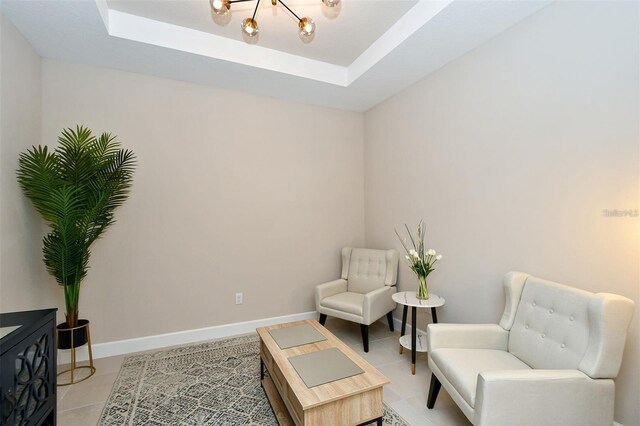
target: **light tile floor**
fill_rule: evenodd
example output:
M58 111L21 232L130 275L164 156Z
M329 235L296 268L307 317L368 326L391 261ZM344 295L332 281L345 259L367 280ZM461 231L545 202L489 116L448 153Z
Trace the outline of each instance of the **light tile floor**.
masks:
M466 426L471 425L443 388L433 410L427 410L426 405L430 375L425 352L417 355L416 375L411 375L411 360L410 351L406 350L400 355L398 343L399 331L390 332L386 321L382 320L370 325L370 353L363 353L359 324L328 318L326 327L390 379L391 383L384 388L384 401L412 425L427 425ZM96 372L95 376L83 382L70 386L58 387L58 425L63 426L91 426L96 424L125 356L117 356L95 360Z

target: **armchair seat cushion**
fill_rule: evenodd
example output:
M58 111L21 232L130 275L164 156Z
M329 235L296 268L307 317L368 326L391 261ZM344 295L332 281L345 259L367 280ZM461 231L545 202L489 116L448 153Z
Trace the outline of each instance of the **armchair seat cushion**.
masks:
M476 389L479 373L502 370L532 370L529 366L510 353L502 350L484 349L446 348L441 348L431 351L430 356L432 361L469 405L475 408Z
M320 306L323 307L349 313L360 316L363 316L364 296L366 295L349 291L331 296L325 298L320 301Z

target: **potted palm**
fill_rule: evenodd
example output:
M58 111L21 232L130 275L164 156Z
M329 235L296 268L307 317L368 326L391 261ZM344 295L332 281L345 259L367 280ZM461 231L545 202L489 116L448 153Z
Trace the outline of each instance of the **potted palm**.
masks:
M59 145L55 150L49 150L47 146L34 147L20 155L17 176L20 187L49 226L49 231L43 240L43 259L48 271L64 289L66 323L59 324L59 349L70 349L83 345L87 338L84 326L89 321L79 319L79 300L81 283L87 274L91 246L114 221L114 210L128 198L135 165L135 157L132 151L122 149L115 136L105 133L96 138L87 127L77 126L76 129L65 129L58 139Z

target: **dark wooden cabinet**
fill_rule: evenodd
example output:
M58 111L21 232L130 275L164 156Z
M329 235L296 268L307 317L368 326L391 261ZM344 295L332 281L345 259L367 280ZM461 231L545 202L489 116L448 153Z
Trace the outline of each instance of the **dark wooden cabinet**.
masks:
M20 327L0 339L0 425L22 426L43 425L47 426L56 424L56 335L55 331L56 309L41 310L0 314L0 327Z

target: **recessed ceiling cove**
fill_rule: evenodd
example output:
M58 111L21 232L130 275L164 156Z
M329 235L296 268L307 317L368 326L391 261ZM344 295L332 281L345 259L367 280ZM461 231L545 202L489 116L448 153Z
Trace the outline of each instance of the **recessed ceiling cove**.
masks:
M269 0L261 0L255 19L260 23L260 33L254 50L270 49L339 66L348 66L380 37L417 3L417 1L390 1L387 6L379 2L351 0L343 0L334 8L325 7L320 0L286 1L287 5L299 16L307 16L315 20L316 28L313 40L307 44L297 36L297 22L288 11L279 5L273 6ZM211 12L209 1L178 0L154 1L107 0L106 4L110 11L131 15L227 38L241 43L245 43L240 30L243 19L252 16L256 2L252 1L232 4L229 14L220 18Z
M3 0L0 4L3 12L44 58L68 60L237 90L324 106L361 111L369 108L470 50L547 5L552 1L394 0L342 0L337 7L328 8L319 0L283 0L297 15L313 18L316 27L312 40L303 40L298 35L297 19L282 6L263 0L256 11L261 33L248 43L240 29L243 20L252 16L256 3L252 1L231 4L231 12L222 19L211 11L209 0Z
M260 22L260 35L248 43L239 30L244 19L253 15L255 2L234 3L225 21L211 12L208 1L192 0L136 1L128 0L96 0L109 35L131 40L302 77L341 86L347 86L399 44L449 4L453 0L420 2L401 0L386 4L376 1L344 0L335 8L325 8L321 1L291 1L286 3L300 15L314 18L317 30L312 41L305 44L297 35L297 22L290 13L278 5L274 6L268 1L261 2L256 11L256 20ZM369 60L357 61L362 55Z

